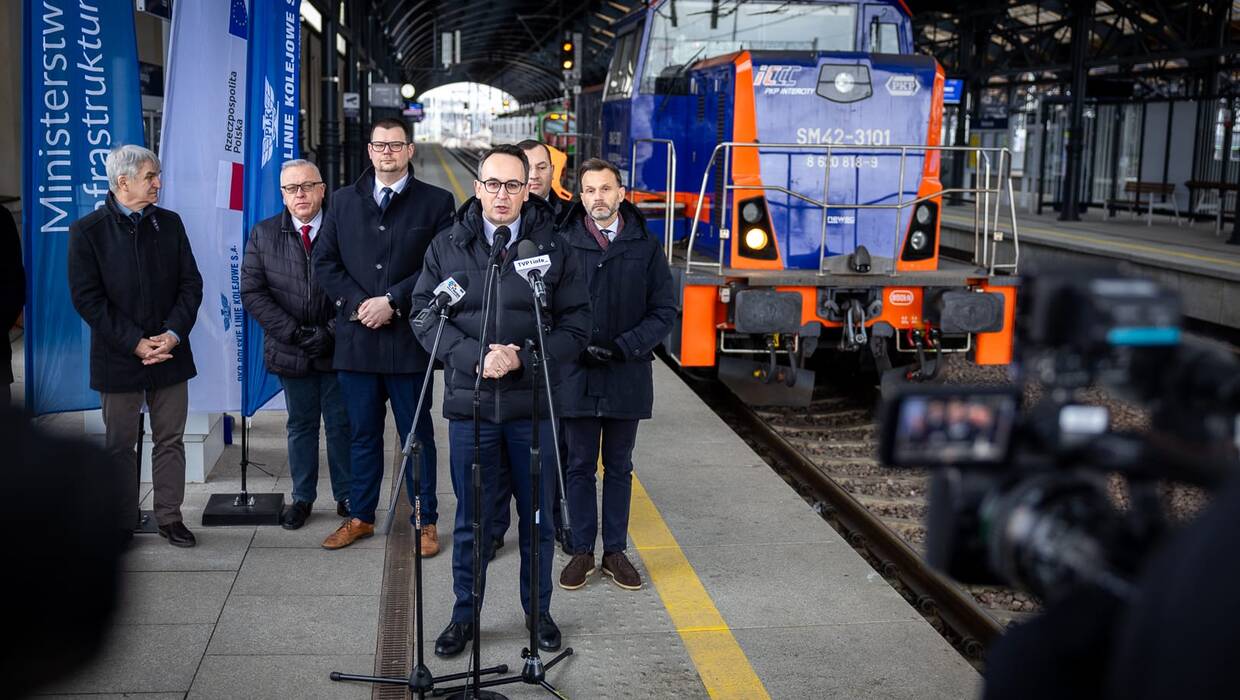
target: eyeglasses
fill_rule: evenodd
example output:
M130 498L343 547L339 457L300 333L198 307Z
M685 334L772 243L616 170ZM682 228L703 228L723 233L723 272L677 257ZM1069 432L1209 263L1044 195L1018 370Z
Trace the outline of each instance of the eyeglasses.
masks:
M409 144L405 142L390 141L390 142L373 141L368 143L370 149L377 152L384 152L386 151L397 152L404 149Z
M507 193L514 195L519 194L522 189L527 183L523 181L511 180L503 182L496 179L489 179L485 181L480 181L486 191L492 194L497 194L502 186Z
M324 184L321 180L314 182L306 182L286 185L282 185L281 188L287 195L294 195L300 192L308 194L312 192L317 187Z

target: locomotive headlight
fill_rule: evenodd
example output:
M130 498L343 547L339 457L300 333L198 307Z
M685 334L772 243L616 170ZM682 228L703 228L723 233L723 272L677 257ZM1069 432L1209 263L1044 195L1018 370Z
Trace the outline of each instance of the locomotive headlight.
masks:
M761 220L762 216L762 212L761 208L756 202L750 201L743 206L741 211L742 217L746 223L755 224Z
M916 251L920 251L924 250L928 242L928 238L925 233L919 230L916 230L910 234L909 241L910 246Z
M855 79L851 73L845 72L841 72L835 76L834 83L836 89L841 93L847 94L852 90L855 84Z
M744 240L747 247L752 250L756 251L764 249L769 243L770 239L768 234L765 230L755 227L746 231Z
M918 206L915 213L915 217L918 224L925 225L929 223L931 218L931 213L929 207L923 206Z

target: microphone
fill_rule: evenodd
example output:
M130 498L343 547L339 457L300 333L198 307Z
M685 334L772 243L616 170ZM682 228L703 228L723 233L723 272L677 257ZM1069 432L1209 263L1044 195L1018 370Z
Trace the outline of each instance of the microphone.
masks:
M419 312L413 323L418 328L424 327L431 317L446 308L457 304L464 298L466 291L452 276L441 282L433 291L434 296L425 308Z
M539 254L538 246L532 240L524 239L517 244L517 258L514 264L514 270L530 284L539 303L543 307L547 307L546 291L542 276L551 266L551 261L549 256L545 254Z
M491 252L488 261L488 266L497 264L497 260L501 252L505 250L511 238L511 231L507 226L501 225L496 228L494 232L491 248Z

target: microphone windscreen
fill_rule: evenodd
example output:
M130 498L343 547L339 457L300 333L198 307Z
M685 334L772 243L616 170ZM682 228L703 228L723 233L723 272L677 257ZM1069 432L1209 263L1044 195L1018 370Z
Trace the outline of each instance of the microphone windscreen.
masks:
M502 249L506 247L511 238L511 231L507 226L502 225L497 227L494 233L492 245L493 249Z
M517 245L517 259L526 259L538 256L540 254L537 244L528 238L520 241Z

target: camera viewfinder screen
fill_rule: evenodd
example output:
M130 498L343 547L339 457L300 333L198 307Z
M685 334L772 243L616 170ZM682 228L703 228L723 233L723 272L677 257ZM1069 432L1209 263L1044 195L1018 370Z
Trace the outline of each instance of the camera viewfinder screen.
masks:
M940 395L909 395L900 402L892 454L895 464L922 465L985 464L1002 461L1007 456L1017 412L1017 397L1009 394Z

